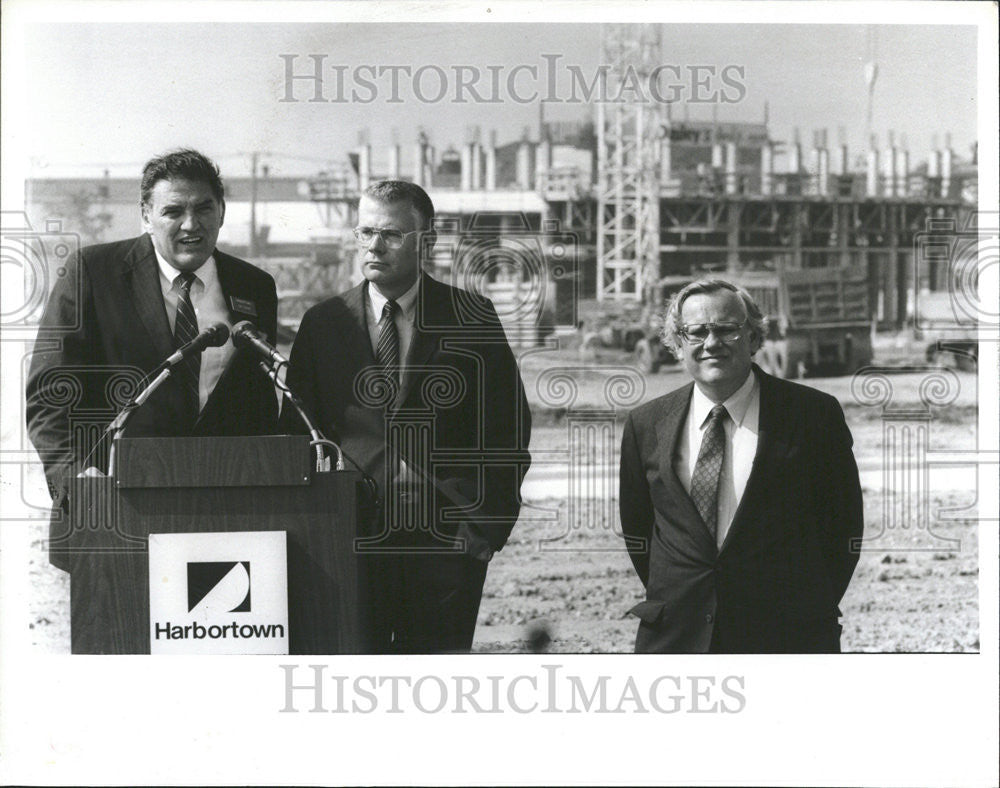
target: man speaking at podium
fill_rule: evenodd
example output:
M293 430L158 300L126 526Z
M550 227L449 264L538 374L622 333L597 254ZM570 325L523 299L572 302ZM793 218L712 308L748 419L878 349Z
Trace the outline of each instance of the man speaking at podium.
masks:
M29 435L42 460L55 509L67 510L68 480L87 468L106 469L107 441L99 435L125 402L115 401L116 382L126 381L130 396L138 393L132 385L213 324L251 320L275 342L277 290L270 274L214 248L225 216L224 190L217 165L194 150L179 150L151 159L142 170L140 210L144 234L127 240L86 247L52 289L41 321L27 381L26 414ZM277 403L272 384L257 367L253 354L227 343L192 354L175 366L169 379L133 414L127 424L127 436L204 436L265 434L276 432ZM87 413L87 430L73 427Z
M471 648L488 560L504 545L519 515L521 481L529 464L530 415L518 368L491 301L440 282L421 272L421 258L429 255L435 242L433 202L418 185L400 181L381 181L369 186L360 199L355 233L364 283L312 307L304 316L291 353L287 383L316 416L320 429L337 442L377 484L382 514L362 526L363 539L356 545L369 599L363 614L369 637L367 651L398 653L468 652Z

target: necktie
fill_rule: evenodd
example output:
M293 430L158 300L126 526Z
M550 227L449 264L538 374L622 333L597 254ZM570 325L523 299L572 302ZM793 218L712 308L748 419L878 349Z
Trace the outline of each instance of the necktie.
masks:
M177 305L174 330L174 342L176 348L180 348L197 337L199 330L190 292L196 275L191 272L181 272L175 280L179 284L180 294ZM189 401L190 405L196 418L199 409L199 380L201 353L193 353L179 365L178 374Z
M723 405L716 405L712 410L703 438L692 476L690 494L704 522L713 536L717 536L718 489L725 450L725 430L724 426L728 413Z
M379 365L391 372L392 377L398 384L399 348L399 339L394 317L399 308L397 302L390 300L385 303L379 325L379 336L376 355Z

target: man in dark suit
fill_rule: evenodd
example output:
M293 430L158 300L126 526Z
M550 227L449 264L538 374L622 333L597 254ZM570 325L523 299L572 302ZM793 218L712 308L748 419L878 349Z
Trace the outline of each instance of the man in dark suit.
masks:
M86 247L53 288L42 317L28 377L26 411L28 433L43 462L54 505L52 559L58 565L59 512L66 511L68 480L81 472L93 475L106 469L107 442L97 438L141 380L185 342L215 322L253 321L275 341L277 294L273 278L256 267L214 249L225 214L224 191L217 166L197 151L179 150L150 160L143 169L140 208L145 235L123 241ZM277 399L270 381L256 368L253 354L227 344L208 349L175 368L170 378L130 417L125 434L129 436L202 436L260 434L276 432ZM81 414L86 417L86 429L78 428Z
M421 653L470 651L488 562L505 543L520 513L520 484L529 464L530 415L518 368L491 301L437 281L421 271L421 256L429 254L435 242L433 204L421 187L401 181L382 181L369 187L360 199L356 234L365 282L310 309L304 316L291 353L287 382L316 416L318 424L377 485L380 511L363 524L357 547L368 598L364 615L372 652ZM287 407L282 414L282 423L296 430L294 415L286 422Z
M701 280L686 286L672 300L665 319L664 338L675 347L695 382L633 410L624 428L620 474L620 516L631 559L646 590L646 599L630 611L640 619L635 652L689 653L840 652L839 604L858 560L857 544L863 529L862 497L850 434L840 404L830 395L767 375L751 361L762 342L765 320L747 292L721 280Z

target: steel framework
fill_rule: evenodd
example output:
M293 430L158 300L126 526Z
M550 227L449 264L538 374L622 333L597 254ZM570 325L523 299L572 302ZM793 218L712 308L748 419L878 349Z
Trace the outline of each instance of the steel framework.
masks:
M635 101L635 91L647 85L660 57L661 33L657 25L617 24L605 26L602 31L603 92L598 103L598 163L597 300L642 300L646 289L658 279L659 239L658 232L659 162L659 139L662 133L662 110L657 102Z

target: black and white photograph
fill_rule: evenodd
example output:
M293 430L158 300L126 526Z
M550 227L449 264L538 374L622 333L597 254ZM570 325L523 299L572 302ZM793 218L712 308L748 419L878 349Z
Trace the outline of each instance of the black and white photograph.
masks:
M11 2L3 4L0 638L0 775L16 784L997 784L999 314L997 5L988 2L500 3ZM624 755L638 747L661 753L649 762Z

